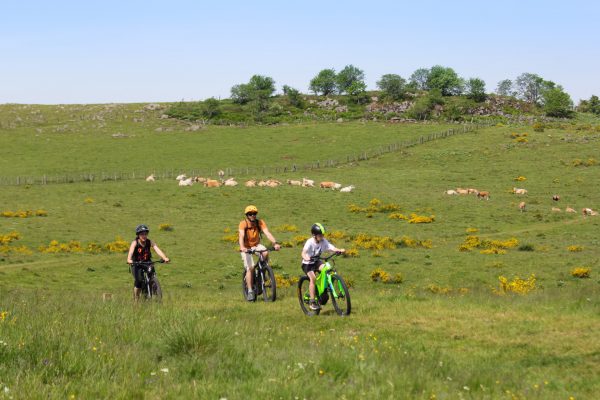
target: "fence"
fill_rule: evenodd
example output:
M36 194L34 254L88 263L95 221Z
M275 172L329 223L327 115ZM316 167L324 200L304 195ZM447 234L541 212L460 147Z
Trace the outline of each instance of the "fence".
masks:
M463 125L459 128L452 128L445 131L421 136L410 141L397 142L363 151L338 159L319 160L309 163L284 166L240 167L223 169L226 176L271 176L282 173L304 172L319 169L336 167L342 165L363 161L432 141L477 131L481 128L489 125L482 124ZM217 169L171 169L160 171L146 171L138 170L122 172L68 173L55 175L0 177L0 186L63 184L67 183L119 181L144 179L152 173L156 179L173 179L180 174L184 173L188 176L217 176Z

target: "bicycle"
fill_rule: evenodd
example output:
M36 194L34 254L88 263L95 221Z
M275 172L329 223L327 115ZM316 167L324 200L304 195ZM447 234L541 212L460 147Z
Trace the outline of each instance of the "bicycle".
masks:
M263 253L276 249L271 248L266 250L254 250L250 249L246 250L246 253L253 254L258 254L258 260L254 267L254 271L253 290L256 295L253 301L256 301L258 295L262 294L265 302L274 302L276 299L276 280L272 269L267 260L264 258ZM247 299L248 291L246 280L246 270L244 270L242 274L242 288L244 299Z
M325 258L318 256L311 260L311 263L320 260L324 261L322 268L316 277L315 288L316 299L321 306L325 305L330 298L337 314L341 316L346 316L350 314L351 310L351 303L349 291L345 282L335 269L335 261L332 259L342 253L335 253ZM310 279L305 275L300 277L298 284L298 296L300 307L305 314L311 316L320 314L321 309L315 310L309 309L310 296L309 291Z
M164 259L159 261L146 261L134 262L130 267L130 273L132 268L137 266L141 267L143 280L144 283L142 287L142 294L146 300L152 300L153 298L157 301L162 301L162 290L159 282L156 275L156 271L154 265L156 263L164 263Z

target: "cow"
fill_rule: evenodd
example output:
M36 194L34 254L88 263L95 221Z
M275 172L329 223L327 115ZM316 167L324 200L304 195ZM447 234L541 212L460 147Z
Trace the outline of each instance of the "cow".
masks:
M325 181L320 183L320 188L328 188L333 189L335 185L335 183L331 181Z
M156 175L152 174L146 178L146 182L155 182L155 176Z
M202 183L206 182L207 178L202 177L198 176L193 178L194 180L194 182L198 183Z
M444 193L444 194L449 195L458 195L458 194L455 190L449 189L451 190L446 190Z
M489 200L490 198L490 193L487 191L481 191L477 193L477 198L482 199Z
M350 192L355 189L355 186L353 185L349 185L351 186L344 187L340 189L340 192Z
M456 190L457 194L461 195L465 195L469 194L468 189L457 188Z
M468 194L473 194L477 195L479 191L476 189L472 188L468 188L467 191Z
M308 178L303 178L302 182L302 186L305 187L314 187L314 180L306 179Z
M287 181L288 185L297 186L302 186L302 182L298 180L290 180L288 179Z
M523 195L527 194L527 190L526 189L518 188L513 187L513 193L519 195Z
M576 213L576 210L570 207L567 207L565 210L565 212L570 213Z
M177 176L176 179L178 181L179 181L183 180L187 178L185 174L181 174Z
M561 212L561 209L556 207L552 207L551 211L554 212Z
M232 186L230 187L237 186L238 184L238 182L233 179L235 178L229 178L222 184L225 186Z
M254 179L251 180L247 181L246 180L245 185L247 187L256 187L257 181Z
M178 185L181 186L192 186L193 184L193 180L192 178L189 178L180 180L179 181Z
M219 187L221 186L221 182L217 180L208 179L204 182L204 186L207 187Z
M524 212L526 208L526 203L524 202L520 202L519 204L519 208L521 212Z
M554 201L558 201L560 200L560 196L555 194L555 195L552 196L552 200Z

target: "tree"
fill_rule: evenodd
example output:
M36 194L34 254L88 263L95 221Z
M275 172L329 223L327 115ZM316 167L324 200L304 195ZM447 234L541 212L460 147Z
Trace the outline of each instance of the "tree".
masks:
M600 100L597 95L592 95L589 100L580 100L578 107L577 106L578 111L586 113L592 113L598 115L600 115Z
M470 78L466 83L466 89L467 97L475 101L479 102L483 102L486 98L485 87L485 83L482 79L478 78Z
M364 81L359 80L353 82L346 90L346 92L355 102L359 104L368 100L368 97L366 93L366 85Z
M246 84L237 84L232 87L230 91L231 93L231 98L234 103L241 104L245 104L249 102L251 97L251 93L250 87Z
M231 89L231 97L234 102L240 104L245 104L251 102L252 104L258 112L265 111L268 107L268 103L275 90L275 81L270 77L259 75L253 75L247 84L242 84L234 85Z
M427 83L429 78L430 70L426 68L420 68L413 72L409 79L410 86L416 90L428 90Z
M506 79L499 82L496 89L496 93L501 96L514 96L515 92L513 90L513 83L510 79Z
M203 104L203 108L202 112L203 116L209 119L213 118L221 114L220 105L219 101L213 97L210 98L206 100L205 100Z
M427 90L436 89L440 90L443 96L460 95L463 90L464 82L452 68L436 65L431 68L427 80Z
M303 108L304 104L301 93L298 90L287 85L283 85L283 92L286 97L287 97L289 104L295 107L299 108Z
M405 97L406 91L406 80L400 76L396 74L384 74L381 78L376 84L379 89L383 92L384 97L389 98L393 100L401 100Z
M408 116L415 119L425 120L430 116L431 112L435 107L437 105L443 105L444 101L443 97L441 93L438 89L434 89L425 95L418 98L413 105L407 112Z
M318 95L320 93L325 96L326 96L334 92L336 87L336 74L334 69L322 69L310 82L309 89Z
M573 116L573 103L569 95L565 92L561 86L556 86L543 91L543 95L544 111L547 116L563 118L569 118Z
M515 87L520 98L525 101L531 104L539 104L544 100L542 95L544 91L552 89L556 87L555 83L551 81L547 81L535 74L529 73L524 73L515 79Z
M336 87L339 94L345 93L350 94L348 89L354 85L354 88L359 87L354 83L362 83L366 90L366 85L364 82L365 77L363 71L356 67L352 65L347 65L337 74L336 79Z

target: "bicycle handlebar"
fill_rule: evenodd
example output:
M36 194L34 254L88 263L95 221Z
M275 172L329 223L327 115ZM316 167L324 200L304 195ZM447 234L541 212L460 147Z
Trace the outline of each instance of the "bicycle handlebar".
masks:
M250 254L263 253L269 251L278 251L274 248L268 248L264 250L253 249L248 249L245 251L243 252ZM240 250L238 251L242 252L242 250Z
M314 262L320 260L327 261L332 258L340 255L344 253L341 252L335 252L330 255L326 257L321 257L321 255L313 257L311 257L311 262Z
M147 266L152 265L156 263L165 263L165 261L161 259L162 260L156 261L142 261L134 262L130 265L136 265Z

